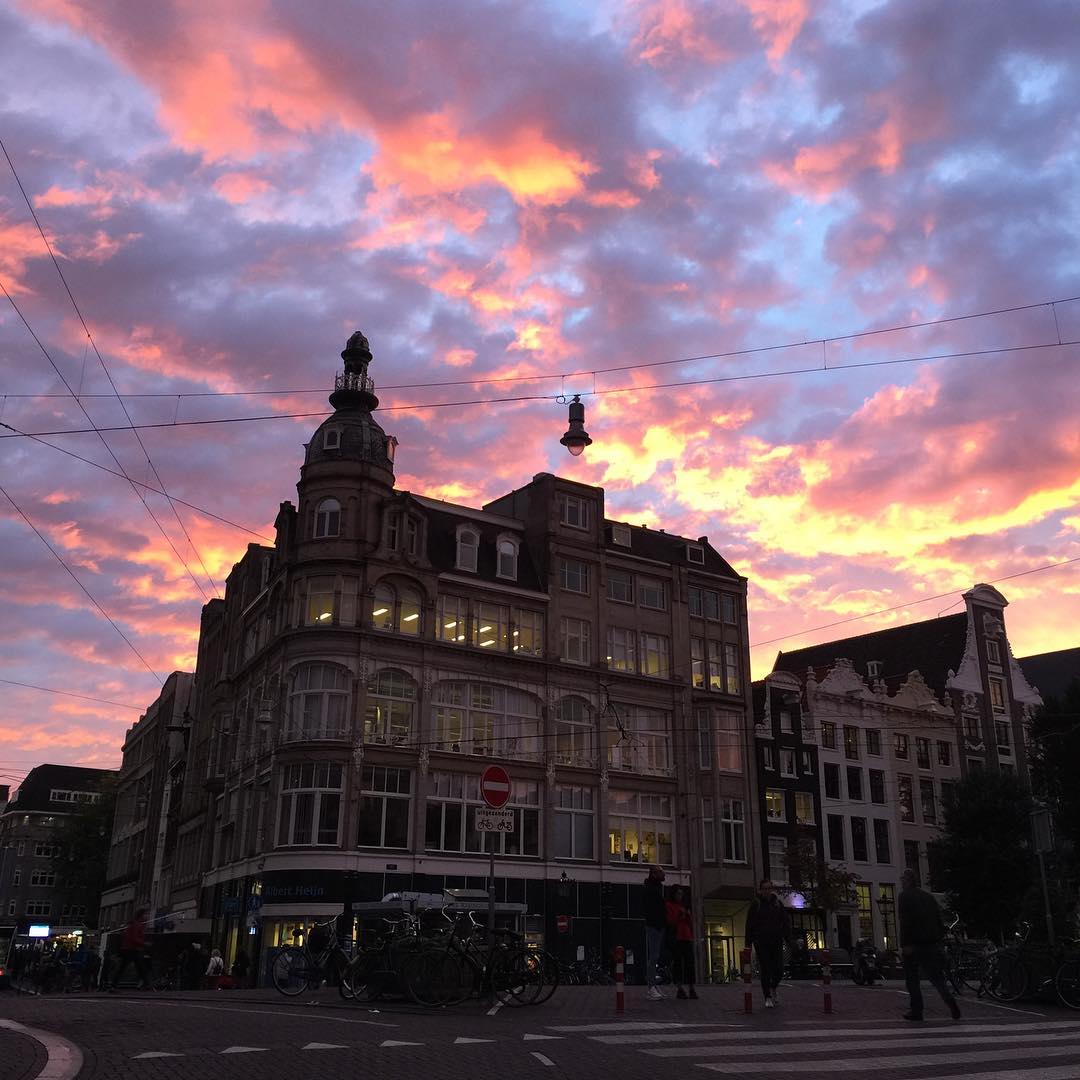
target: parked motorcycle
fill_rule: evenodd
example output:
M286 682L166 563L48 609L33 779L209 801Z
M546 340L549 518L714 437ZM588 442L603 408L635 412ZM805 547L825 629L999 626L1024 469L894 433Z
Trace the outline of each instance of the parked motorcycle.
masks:
M872 986L883 978L879 955L872 941L860 940L855 944L852 954L852 979L858 986Z

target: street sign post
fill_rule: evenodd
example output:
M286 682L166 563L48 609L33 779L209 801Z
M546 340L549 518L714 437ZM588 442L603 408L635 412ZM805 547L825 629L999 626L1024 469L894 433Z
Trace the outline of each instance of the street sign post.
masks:
M512 783L508 773L501 765L490 765L483 772L480 782L480 793L488 808L487 815L499 812L509 815L510 821L510 829L484 829L487 833L513 832L513 811L509 810L503 811L503 807L509 801L512 790ZM495 942L494 933L495 905L494 840L487 840L489 855L487 934L489 947L493 947ZM477 830L481 831L480 819L484 811L477 810Z

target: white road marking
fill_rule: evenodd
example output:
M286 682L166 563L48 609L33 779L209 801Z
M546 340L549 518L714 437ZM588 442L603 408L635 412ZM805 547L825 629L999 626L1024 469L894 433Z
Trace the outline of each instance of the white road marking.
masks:
M417 1042L386 1040L380 1043L380 1047L418 1046L425 1044Z
M907 1038L848 1042L841 1044L844 1052L865 1050L963 1046L986 1046L986 1036L976 1035L970 1037L954 1036L920 1037L917 1033ZM660 1057L673 1057L737 1055L741 1057L772 1055L787 1052L787 1048L779 1048L773 1045L735 1047L728 1044L721 1046L680 1047L645 1050L648 1055ZM1010 1043L1037 1043L1044 1046L1047 1042L1068 1040L1080 1044L1080 1032L1070 1032L1007 1036L1006 1041ZM799 1048L803 1054L818 1053L836 1053L836 1047L818 1045ZM807 1057L805 1063L808 1069L817 1063Z
M824 1072L861 1072L870 1073L875 1069L928 1067L937 1070L933 1075L939 1077L941 1067L985 1062L1054 1057L1077 1057L1080 1052L1080 1040L1071 1045L1048 1047L1038 1050L1031 1048L1004 1049L944 1055L918 1055L866 1058L854 1061L847 1057L828 1060L816 1060L811 1063L814 1070ZM698 1067L721 1073L746 1074L751 1063L734 1061L722 1063L695 1063ZM808 1061L768 1062L769 1071L777 1073L807 1072ZM1071 1076L1076 1077L1075 1064ZM1040 1075L1046 1074L1040 1069Z
M706 1040L729 1043L747 1040L792 1040L829 1039L837 1036L866 1035L865 1028L840 1027L831 1029L823 1028L812 1030L742 1030L710 1033L682 1031L674 1033L662 1032L638 1034L634 1033L615 1035L589 1035L590 1040L603 1043L620 1044L699 1041ZM1044 1030L1060 1030L1064 1022L997 1024L959 1024L950 1020L948 1029L964 1034L979 1032L995 1033L1010 1032L1038 1032ZM910 1022L905 1022L910 1030Z
M162 1052L151 1051L138 1054L133 1056L132 1060L176 1057L186 1056L182 1053Z
M63 1037L4 1018L0 1018L0 1027L19 1032L35 1040L45 1049L48 1061L34 1080L71 1080L81 1071L83 1064L83 1054L76 1045Z
M524 1034L523 1041L553 1040L557 1040L563 1038L562 1036L539 1034Z
M462 1037L458 1036L454 1041L454 1045L466 1044L487 1043L494 1041L493 1039L480 1038Z
M552 1060L545 1055L535 1051L531 1055L546 1066L553 1066L556 1064Z
M240 1013L256 1015L298 1017L302 1014L297 1010L288 1011L279 1009L252 1009L240 1008L223 1003L221 1006L174 1000L148 999L134 999L124 999L127 1006L144 1006L162 1008L186 1008L207 1010L219 1013ZM325 1012L316 1014L304 1010L302 1015L305 1022L314 1020L371 1026L396 1027L401 1025L387 1022L370 1021L348 1017L335 1016ZM111 1004L115 999L103 998L81 998L76 996L70 1001L70 1005Z
M487 1016L492 1016L496 1015L499 1010L503 1007L504 1002L498 1000L487 1012Z
M311 1042L300 1048L303 1050L318 1050L329 1049L348 1048L343 1044L331 1044L319 1042Z
M629 1028L635 1031L655 1029L684 1029L692 1027L734 1027L738 1025L723 1023L708 1023L694 1024L675 1022L639 1022L628 1018L623 1020L581 1025L564 1026L560 1025L549 1025L549 1030L565 1032L613 1031L623 1028Z
M231 1046L219 1052L222 1054L235 1054L255 1052L266 1052L269 1048L260 1047L238 1046Z

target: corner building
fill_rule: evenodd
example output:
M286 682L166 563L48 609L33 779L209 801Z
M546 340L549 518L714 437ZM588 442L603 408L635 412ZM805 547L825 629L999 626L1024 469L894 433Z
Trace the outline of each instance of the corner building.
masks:
M640 979L644 960L640 891L648 864L664 864L668 881L690 887L702 938L717 938L699 959L707 965L734 943L754 883L759 845L750 812L757 798L750 754L746 583L708 543L606 519L603 490L547 474L477 510L394 489L394 440L377 423L368 342L357 333L348 342L330 401L335 410L306 445L296 504L281 504L274 548L252 545L228 578L225 598L208 603L203 614L188 751L186 812L165 868L179 887L200 879L199 914L210 920L212 944L264 956L302 926L388 894L486 887L486 838L474 828L481 772L492 761L505 765L513 780L514 832L496 837L496 900L524 905L529 938L570 959L580 945L606 959L617 943L636 953L630 979Z

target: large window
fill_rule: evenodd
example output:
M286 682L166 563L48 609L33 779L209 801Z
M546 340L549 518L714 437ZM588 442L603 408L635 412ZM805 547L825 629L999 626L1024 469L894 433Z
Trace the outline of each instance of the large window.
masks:
M845 725L843 729L844 741L844 749L845 757L849 759L858 759L860 755L859 729L853 726Z
M293 672L289 705L289 715L285 733L286 737L295 740L345 739L349 735L349 695L351 676L347 670L335 665L314 663L300 666Z
M492 652L510 652L526 656L539 656L543 654L544 620L542 612L475 600L443 593L437 599L435 636L439 640L456 644L466 644Z
M898 733L894 735L894 751L897 758L908 760L909 754L909 738L906 734Z
M436 636L438 640L456 643L465 643L468 639L468 602L464 597L442 594L437 598Z
M666 678L670 676L670 644L667 636L648 633L640 633L640 666L641 674L655 677Z
M841 777L839 765L834 763L826 762L823 767L824 785L826 798L839 799L842 797L841 790Z
M510 634L509 625L509 607L499 604L479 602L474 604L474 614L472 625L471 644L477 647L489 649L494 652L506 652L508 648Z
M609 626L607 633L607 666L613 670L629 672L637 671L636 654L636 636L635 631L625 628Z
M787 856L788 844L786 839L782 837L768 837L769 875L774 884L786 886L789 882L789 871L787 863Z
M836 749L836 724L829 721L823 721L821 727L822 747L828 749Z
M514 812L514 832L506 834L481 833L476 828L475 811L484 805L479 792L479 775L437 771L431 774L432 792L426 803L425 826L425 846L428 851L477 852L492 850L499 854L539 856L540 803L538 782L515 780L507 807ZM484 835L490 838L485 846Z
M589 621L572 618L561 618L560 623L560 653L561 659L567 662L585 665L591 663L591 650L590 646L591 628Z
M408 587L393 587L381 581L375 587L373 594L371 616L373 629L392 631L417 637L421 632L421 600L418 591Z
M610 600L623 603L634 603L634 577L629 571L618 569L608 569L607 594Z
M915 741L916 747L916 759L918 768L927 770L931 769L930 740L922 737L916 737Z
M46 870L31 870L29 885L40 887L53 887L56 883L56 875L54 871Z
M910 775L898 774L897 779L898 800L901 821L907 823L915 823L913 784L913 779Z
M844 840L845 832L843 816L829 814L827 818L827 828L829 851L829 857L834 860L841 861L845 859L845 844Z
M880 864L891 864L891 853L889 829L889 822L885 819L874 819L873 824L876 862Z
M851 817L852 846L852 856L855 862L869 862L868 847L868 839L866 823L866 819L861 817Z
M809 792L798 791L794 792L796 824L809 825L815 824L815 812L813 795Z
M667 605L666 598L666 587L663 581L643 577L638 580L638 602L641 607L657 610L666 610Z
M560 523L576 529L587 530L589 526L589 502L584 498L566 493L558 493L557 498L560 516Z
M990 698L992 709L996 712L1005 712L1006 703L1004 683L1002 679L990 676L989 680Z
M588 767L595 765L595 747L594 727L589 707L583 698L571 695L562 698L559 702L553 719L555 760L558 764Z
M871 769L869 772L869 785L870 801L876 804L884 805L886 801L885 775L883 771Z
M948 741L937 740L937 758L939 764L946 767L951 766L952 758L952 746Z
M518 576L518 540L508 537L502 537L497 544L497 577L512 580L516 580Z
M560 585L563 590L587 595L589 591L589 567L587 563L574 559L562 558L560 565Z
M934 784L934 780L928 778L919 780L920 800L923 823L936 825L937 819L937 813Z
M721 709L714 711L714 726L716 734L717 752L717 768L723 771L741 773L743 769L743 741L742 720L740 714Z
M433 693L434 749L458 753L535 760L540 757L540 710L536 697L514 689L478 683L444 682L436 685Z
M736 695L740 694L740 668L739 663L740 659L738 646L731 643L724 643L725 688L728 694Z
M415 681L408 675L400 671L388 669L378 672L369 682L367 688L367 701L364 726L364 742L399 745L410 741L414 730L417 689Z
M511 651L523 656L542 656L544 651L544 615L537 611L511 607L511 624L513 628L511 635Z
M306 584L307 596L305 608L304 623L308 625L320 625L332 623L334 615L334 578L309 578Z
M337 537L340 533L341 511L340 503L336 499L328 498L322 500L318 505L316 511L314 533L315 538L322 538Z
M670 714L662 710L640 706L620 704L610 706L607 712L607 761L611 768L641 773L670 774L672 764Z
M408 769L390 768L379 766L364 766L361 771L361 790L357 847L409 848L409 817L411 786L411 774Z
M745 813L743 800L721 798L721 824L723 839L723 858L725 862L746 863Z
M785 792L781 789L775 789L769 788L765 794L766 815L767 821L782 822L787 821Z
M702 796L701 803L701 814L703 853L703 862L716 862L717 857L716 838L716 826L714 804L714 799L710 796Z
M568 859L592 859L594 855L594 791L590 786L556 784L553 791L554 807L554 857Z
M343 767L339 764L307 762L290 764L283 767L278 823L277 845L334 846L338 845L342 788Z
M852 801L862 801L863 797L862 772L861 768L854 766L850 766L846 768L848 798Z
M609 856L612 862L627 862L669 865L674 864L674 850L673 846L674 824L671 796L611 790L608 797L609 815Z

